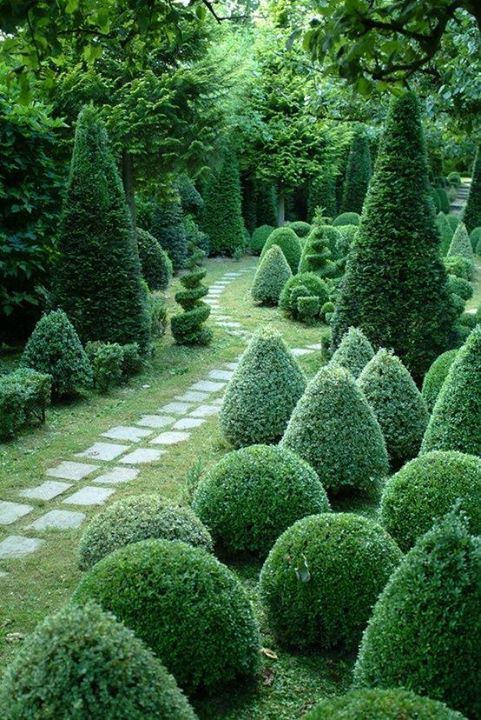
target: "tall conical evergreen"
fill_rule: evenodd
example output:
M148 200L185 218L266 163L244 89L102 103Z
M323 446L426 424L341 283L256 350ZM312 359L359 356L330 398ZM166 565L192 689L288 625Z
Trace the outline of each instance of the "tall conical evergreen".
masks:
M332 274L334 268L334 264L331 260L330 242L326 232L326 226L316 222L307 238L303 249L299 266L298 272L313 272L322 277L326 277Z
M187 247L188 243L185 228L183 224L183 215L182 208L179 196L173 198L167 201L157 204L153 213L152 224L150 230L151 234L157 239L162 248L168 255L172 263L174 271L177 272L184 267L187 256Z
M372 171L370 150L367 135L363 129L358 129L355 133L352 142L348 160L345 179L343 189L343 194L341 212L355 212L361 214L365 197L367 192Z
M315 217L317 208L322 208L325 215L331 219L337 217L336 180L333 170L329 167L324 170L319 176L312 178L309 184L307 215L308 221L312 223Z
M350 327L344 336L339 346L333 355L329 363L330 367L341 367L346 369L351 373L354 378L358 377L366 365L374 356L374 351L372 345L362 332L358 328Z
M471 263L474 262L474 255L470 238L466 226L464 222L460 222L455 231L450 244L447 256L458 256L463 257L470 261Z
M276 195L274 185L265 181L257 181L256 186L256 219L257 227L264 225L270 225L276 228L277 222Z
M206 192L202 225L202 229L209 235L211 254L226 254L231 256L237 251L243 249L245 245L244 226L241 205L241 193L238 162L233 152L227 152L219 172L211 175Z
M251 293L253 300L263 305L269 305L273 306L277 305L282 291L286 283L292 276L292 272L282 251L277 245L273 245L267 252L261 260L257 269L252 286Z
M406 365L416 380L420 379L433 360L449 346L455 312L447 287L447 275L439 257L439 238L436 227L433 207L429 194L426 152L418 102L414 93L406 92L392 103L374 174L371 180L357 237L348 257L346 271L332 323L333 345L337 347L348 326L359 326L374 345L392 348Z
M478 149L474 163L470 190L463 217L464 222L469 232L471 232L477 227L481 226L481 152L479 147Z
M453 230L447 217L445 213L439 212L436 218L436 224L439 232L440 238L440 253L442 257L446 256L448 252L453 236Z
M150 327L145 290L142 285L140 264L134 230L116 164L109 146L107 134L93 107L89 106L81 111L77 124L69 179L60 232L59 255L54 281L56 302L68 315L83 342L96 340L124 344L137 342L142 351L147 351L150 343Z
M181 279L181 283L185 289L175 293L175 299L181 306L184 312L178 315L173 316L171 320L171 330L177 344L184 345L208 345L212 338L212 331L203 325L210 315L210 307L201 300L208 294L208 288L201 283L207 272L202 265L205 253L197 247L190 247L191 254L186 263L189 270Z

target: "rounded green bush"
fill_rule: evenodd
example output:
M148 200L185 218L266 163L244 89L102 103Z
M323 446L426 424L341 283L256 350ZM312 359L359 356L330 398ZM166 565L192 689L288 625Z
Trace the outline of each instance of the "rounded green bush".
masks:
M280 295L285 284L292 276L292 272L282 251L277 245L273 245L266 253L261 260L256 272L251 290L251 294L254 301L260 304L277 306Z
M358 226L360 222L361 217L358 213L354 212L345 212L337 216L333 222L333 226L336 227L346 225L353 225Z
M228 454L210 471L197 488L192 508L209 528L217 545L227 554L245 553L266 554L282 532L297 520L305 516L329 511L329 503L325 492L314 470L304 461L288 450L278 446L254 445Z
M426 374L422 386L422 393L429 411L432 412L436 401L443 384L448 374L450 368L458 352L458 349L452 349L441 354L433 363Z
M300 319L297 306L297 301L298 297L314 296L319 298L319 304L321 308L329 299L329 291L326 282L313 272L304 272L296 275L287 281L280 295L279 304L280 309L288 316L298 320Z
M150 290L166 290L172 277L173 269L172 263L166 252L163 250L158 241L153 235L143 229L137 228L137 242L141 266L142 274Z
M300 238L306 238L311 231L312 227L309 223L302 221L294 221L289 224L289 226L296 234Z
M481 241L481 227L477 227L472 230L470 234L470 238L473 250L477 253L475 254L480 254L478 248L478 246Z
M451 294L455 294L462 298L465 301L470 299L473 295L473 287L471 283L466 279L460 278L454 275L448 275L448 289Z
M284 226L274 229L266 241L261 254L261 259L273 245L278 245L282 251L291 269L293 274L297 273L301 255L301 245L298 237L291 227Z
M461 176L458 172L454 171L452 171L448 174L447 179L448 183L453 186L458 187L461 185L462 179L461 181Z
M477 535L481 535L481 458L453 451L434 451L415 458L389 479L382 493L380 518L383 525L405 552L416 542L416 540L431 528L434 522L440 519L458 502L469 518L471 531Z
M189 694L201 689L208 691L235 680L252 676L258 670L259 652L259 634L252 608L243 587L230 570L205 551L179 541L145 540L118 550L102 559L82 579L73 596L74 603L82 604L91 599L115 614L117 618L144 640Z
M208 551L212 551L212 539L207 529L190 508L177 506L165 500L161 495L146 495L126 497L113 503L94 517L81 538L79 552L79 565L81 569L88 569L105 556L114 551L129 544L148 539L180 540L194 546L201 547Z
M255 229L252 235L250 243L250 248L252 253L256 255L260 254L268 238L274 229L274 227L270 225L262 225Z
M350 692L342 696L324 700L312 711L305 716L304 720L464 720L464 716L457 712L450 709L444 704L402 689L383 690L379 689L364 689Z
M358 328L350 327L343 337L339 346L333 355L329 363L330 367L339 367L344 368L350 372L354 378L357 378L370 360L374 357L374 351L371 344L362 331Z
M0 686L0 714L3 720L125 720L195 720L195 714L173 678L155 656L133 633L94 603L87 603L84 608L68 605L54 615L46 618L24 642L12 663L8 666Z
M260 591L270 627L282 644L295 647L318 646L325 649L341 647L350 650L356 647L369 618L372 607L391 574L402 558L399 548L382 527L369 519L349 513L332 514L328 513L303 518L286 530L278 539L267 558L260 575Z
M451 256L443 258L443 262L446 270L449 275L454 275L457 277L470 280L472 276L473 263L465 257L451 255Z

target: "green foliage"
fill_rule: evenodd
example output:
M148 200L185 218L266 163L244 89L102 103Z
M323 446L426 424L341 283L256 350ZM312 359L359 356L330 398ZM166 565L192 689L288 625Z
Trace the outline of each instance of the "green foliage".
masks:
M358 231L358 226L354 225L344 225L336 227L339 234L336 240L335 253L337 258L345 258L348 254L353 244Z
M316 223L307 238L303 249L299 265L299 273L312 272L316 274L320 277L327 277L333 273L333 264L331 260L331 253L327 236L324 225L317 225Z
M167 253L172 263L174 271L177 272L184 267L187 256L187 241L186 232L183 223L183 219L182 208L179 197L175 197L167 201L157 204L154 210L152 218L152 223L149 229L150 233L155 237L160 244L161 248Z
M261 260L272 245L278 245L282 251L291 269L293 274L297 273L301 255L301 245L298 237L292 228L284 226L273 230L270 234L263 247L261 254Z
M149 539L180 540L193 546L201 547L208 551L212 551L212 540L208 531L191 510L186 507L177 506L165 500L162 496L144 494L120 499L107 507L94 517L83 534L79 545L79 567L83 570L88 569L104 557L116 550L130 544Z
M55 614L47 617L23 643L13 662L8 666L0 688L0 709L3 720L45 720L49 718L88 718L94 720L195 720L195 714L173 678L147 647L128 629L94 603L89 603L82 608L68 605Z
M203 325L210 315L210 307L201 300L208 294L208 288L201 283L206 274L206 269L202 267L204 252L194 247L186 264L190 272L182 276L181 280L184 290L178 291L175 296L175 300L183 307L183 313L172 317L171 322L172 333L177 344L184 345L208 345L212 338L212 331Z
M275 188L273 184L268 182L257 181L256 186L256 221L259 226L268 225L273 227L277 226L277 213Z
M335 175L330 166L310 180L308 192L307 215L310 222L313 222L317 208L321 207L328 218L334 218L337 214L336 183Z
M256 205L257 185L255 180L252 176L241 173L242 214L245 228L250 236L257 226Z
M447 254L453 237L454 231L450 224L448 217L445 213L439 212L436 217L436 223L437 227L440 237L440 244L439 249L441 257L445 257Z
M326 494L314 470L304 461L288 450L277 446L263 445L253 445L225 455L200 483L193 500L193 509L210 529L216 545L231 556L248 553L265 556L279 536L297 520L305 516L330 511Z
M292 450L307 461L317 472L324 487L334 493L346 488L362 491L369 491L376 488L377 482L388 473L388 459L382 431L372 409L350 373L342 368L332 367L322 367L310 383L294 410L282 440L282 445Z
M132 343L121 346L123 355L122 362L122 372L123 376L128 377L138 374L142 371L144 366L143 359L140 354L138 345L136 343Z
M282 251L277 245L272 245L261 260L256 272L251 290L251 294L254 301L260 304L276 306L285 283L292 277L292 272Z
M225 155L220 171L211 175L205 195L205 205L202 222L202 227L209 237L212 254L224 254L232 256L237 249L245 248L244 227L241 209L241 194L238 163L234 154L230 152Z
M295 406L305 389L306 383L303 373L277 330L261 327L256 333L241 358L239 364L227 386L220 414L221 430L228 441L235 447L263 443L267 444L276 443L280 440Z
M344 212L339 215L334 219L333 224L334 227L337 227L345 225L350 225L359 226L360 222L360 214L356 212Z
M454 233L458 226L461 221L458 215L449 214L446 216L454 235Z
M299 273L288 280L283 289L279 301L279 306L286 315L297 320L302 320L298 311L297 301L299 297L304 297L311 296L319 298L319 304L321 307L329 300L329 291L325 281L316 274L311 272Z
M305 238L308 236L312 229L310 224L306 222L302 221L294 221L289 224L289 226L296 234L300 238Z
M85 349L92 368L94 387L99 393L104 394L114 387L120 384L123 373L123 365L124 355L122 346L117 343L104 343L96 341L96 342L88 342Z
M14 437L23 427L42 423L45 419L45 412L51 401L51 391L52 379L50 375L41 373L29 368L20 368L6 375L0 375L0 440L7 440Z
M438 203L439 211L444 212L442 213L448 214L450 209L450 204L447 192L443 187L437 187L433 189L438 199Z
M358 378L365 366L374 356L374 351L372 345L361 330L351 327L344 336L339 346L331 358L329 365L332 367L338 367L347 369L354 378Z
M476 640L481 630L481 559L479 539L469 535L467 519L451 513L421 538L394 572L374 608L370 622L362 641L354 673L355 685L387 688L402 687L440 700L469 717L478 717L481 711L480 685L472 680L479 675L481 664L481 646Z
M456 277L455 275L448 275L448 289L451 294L456 294L464 300L469 300L473 295L473 287L471 283L465 279Z
M310 325L315 324L320 314L320 305L319 298L315 296L301 296L297 298L297 311L300 321Z
M157 239L147 231L137 228L137 242L143 277L147 283L150 290L166 290L171 279L173 270L172 263L167 254L161 247Z
M167 308L165 300L161 295L149 295L149 303L148 307L151 326L151 336L153 339L157 339L163 336L165 332L167 324Z
M191 179L186 174L182 174L176 181L176 188L179 194L182 210L185 215L192 215L195 217L199 217L204 207L204 202L200 194Z
M448 183L453 186L457 188L461 186L462 182L461 175L457 172L453 171L448 174L447 179Z
M262 225L254 230L250 243L250 247L251 251L254 255L258 255L261 253L265 243L270 235L274 229L274 227L270 225Z
M472 265L474 261L473 251L471 241L469 237L467 229L464 223L460 222L454 233L447 255L449 257L462 257L469 261Z
M449 275L453 275L459 278L469 280L472 278L473 270L473 263L465 257L457 256L451 256L443 258L443 263L448 274Z
M469 195L463 216L463 220L469 233L476 228L481 226L481 154L478 147L474 164Z
M318 646L324 649L339 648L350 650L356 648L369 618L372 607L391 574L402 558L399 548L381 526L361 516L345 513L334 514L328 513L302 518L281 535L268 556L260 575L260 591L270 627L280 642L286 645L298 647Z
M208 237L200 228L193 215L185 215L183 219L183 224L187 247L194 245L198 246L207 256L210 251L210 245Z
M118 550L99 561L82 579L73 597L74 603L83 604L90 599L97 601L105 610L109 610L141 639L145 641L178 682L189 694L201 689L210 692L224 684L254 675L258 668L259 635L251 604L241 584L231 571L203 549L193 547L180 541L144 540Z
M361 214L371 175L371 159L368 139L365 130L359 128L355 133L353 137L347 164L346 175L343 188L342 204L341 208L343 213L354 213Z
M471 231L470 236L471 244L473 249L478 255L481 254L480 249L481 236L481 227L476 227Z
M440 391L447 376L451 366L455 359L458 351L456 348L445 352L438 356L429 369L424 378L422 388L422 394L425 400L429 412L432 412Z

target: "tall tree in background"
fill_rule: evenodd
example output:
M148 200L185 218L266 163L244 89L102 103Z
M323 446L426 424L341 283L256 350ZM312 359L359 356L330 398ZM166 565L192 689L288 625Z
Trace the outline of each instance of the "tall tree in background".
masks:
M205 195L205 203L202 224L203 230L209 235L211 253L232 255L238 250L242 250L245 245L244 226L241 209L241 192L238 162L233 151L229 149L225 155L219 172L213 173L208 183Z
M464 212L463 220L469 233L470 232L477 227L481 227L481 153L478 147L473 169L471 186L467 203Z
M371 175L371 158L368 139L366 133L362 128L358 128L354 134L348 160L343 190L343 194L341 212L355 212L361 214L364 201L368 188Z

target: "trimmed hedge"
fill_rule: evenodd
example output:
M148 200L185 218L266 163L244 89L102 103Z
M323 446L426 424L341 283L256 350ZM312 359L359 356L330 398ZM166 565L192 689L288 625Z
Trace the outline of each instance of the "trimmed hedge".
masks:
M374 356L374 351L371 344L362 331L357 328L351 327L344 335L339 346L333 355L328 366L344 368L350 372L354 378L358 378L365 366Z
M334 227L349 225L359 226L361 217L359 213L353 212L343 212L334 219L333 224Z
M403 556L395 543L381 526L369 519L349 513L311 515L298 521L280 536L267 558L260 575L260 593L270 626L279 641L287 646L355 649L358 644L376 599Z
M261 255L261 259L265 256L266 252L274 245L278 245L282 251L291 269L293 274L297 273L301 255L301 245L298 236L290 227L285 226L274 229L265 242Z
M143 277L147 283L150 290L166 290L172 277L173 268L172 263L167 254L162 248L156 238L147 231L137 228L137 242Z
M443 261L444 266L448 275L453 275L459 278L470 280L473 274L473 263L465 257L459 256L450 256L444 258Z
M45 421L45 412L51 401L51 393L52 379L50 375L38 372L29 368L20 368L5 375L0 375L0 440L7 440L15 437L22 428L39 424Z
M260 328L252 338L227 386L220 414L220 424L223 435L235 447L263 443L268 444L277 443L283 434L293 410L306 387L306 381L303 373L278 331L270 328Z
M225 455L199 484L193 502L193 509L209 528L216 544L226 553L230 555L249 553L265 556L279 536L297 520L307 515L329 512L329 503L325 492L315 472L307 463L285 448L266 445L254 445Z
M268 238L273 231L274 227L270 225L262 225L254 230L251 237L250 246L251 252L255 255L260 255L265 244Z
M205 551L179 541L145 540L127 546L103 558L82 579L73 597L74 603L83 604L92 599L111 612L140 638L144 640L189 694L201 689L209 692L232 681L254 676L259 666L259 635L256 621L248 598L240 582L230 570Z
M263 305L267 305L276 306L285 283L292 277L292 272L282 251L277 245L273 245L266 253L261 260L256 272L251 290L251 295L254 301Z
M237 252L241 252L245 249L244 224L242 213L241 190L238 162L233 152L228 152L225 156L219 172L211 174L204 197L205 203L202 221L202 229L209 235L211 254L225 254L232 256Z
M466 227L464 223L460 222L455 231L447 254L448 257L462 257L467 259L470 263L474 262L473 250L470 238Z
M184 267L188 252L186 231L184 225L182 207L178 196L169 201L156 205L153 215L151 227L148 229L151 233L158 241L161 247L167 254L172 263L174 272L177 272Z
M470 232L475 228L481 226L481 153L478 147L474 162L470 190L466 206L463 215L463 219L469 232Z
M433 363L426 374L424 378L422 389L422 394L425 400L429 412L432 412L436 401L440 391L458 351L457 349L453 349L441 354Z
M289 227L293 230L299 238L306 238L310 233L312 229L311 225L309 223L302 221L294 221L289 223Z
M213 335L212 330L204 325L210 315L211 310L208 304L204 303L201 299L208 294L208 288L202 282L208 271L202 266L205 255L203 251L194 246L190 256L186 262L188 272L182 276L180 281L183 288L175 294L175 301L181 305L183 312L171 317L171 330L177 344L189 346L196 345L207 345L211 342Z
M315 273L309 272L297 274L287 281L281 293L279 301L279 308L288 316L297 320L303 320L299 314L297 302L298 298L308 296L317 297L321 308L329 299L329 290L326 282Z
M333 274L334 266L330 259L331 255L330 244L325 231L325 226L315 224L311 232L307 238L303 249L299 265L299 273L312 272L322 278Z
M448 275L448 288L450 293L455 294L462 298L465 301L469 300L473 295L473 287L471 283L466 279L460 278L454 275Z
M361 214L364 201L368 188L372 170L369 143L365 130L360 128L354 133L352 141L346 169L346 174L343 187L342 208L343 213L356 213Z

